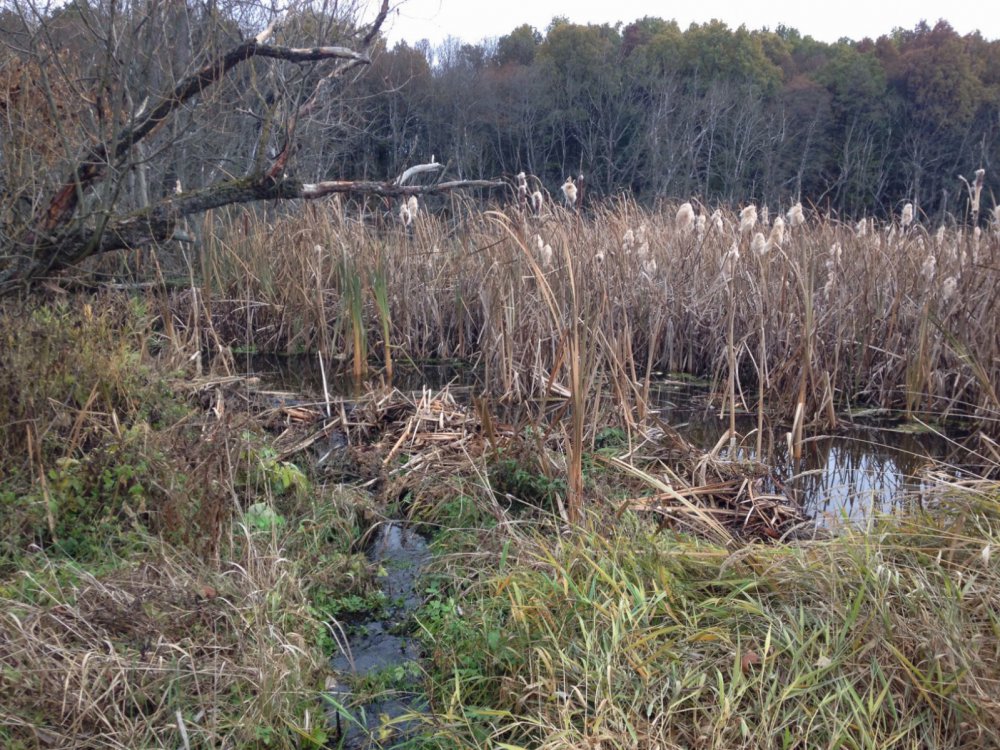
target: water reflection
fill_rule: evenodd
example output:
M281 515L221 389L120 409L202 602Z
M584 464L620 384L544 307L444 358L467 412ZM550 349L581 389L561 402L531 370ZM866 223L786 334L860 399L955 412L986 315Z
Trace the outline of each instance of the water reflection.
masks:
M924 474L933 461L949 464L957 477L962 475L961 458L964 451L945 437L931 433L910 433L891 423L845 425L834 435L806 436L801 464L794 466L784 442L788 425L765 426L763 448L782 491L801 502L806 513L820 519L833 516L856 522L864 521L871 509L882 512L900 509L905 502L919 502L920 495L930 488ZM651 388L650 400L662 419L680 431L686 439L706 451L715 446L728 427L728 415L724 419L709 403L707 387L666 379ZM246 371L283 390L319 397L324 388L317 356L275 357L256 356L245 358ZM476 383L476 371L460 364L450 363L416 367L397 367L392 385L404 391L421 391L422 387L441 388L446 384L470 390ZM351 398L361 395L370 384L356 382L352 377L327 373L330 396ZM747 437L737 445L737 459L754 458L756 415L738 415L737 431Z
M837 434L805 437L802 460L797 467L789 456L785 436L789 426L765 426L763 449L786 493L799 500L807 513L816 516L838 516L854 522L863 521L871 510L882 512L900 509L903 503L917 501L930 487L925 475L925 470L944 461L958 477L962 472L960 460L965 451L946 437L929 432L915 433L902 430L898 424L843 424ZM694 444L708 449L716 444L728 428L728 414L723 418L716 409L710 408L705 388L682 383L667 382L659 385L651 395L660 415ZM749 438L738 444L736 459L755 458L756 415L743 414L737 416L737 431Z

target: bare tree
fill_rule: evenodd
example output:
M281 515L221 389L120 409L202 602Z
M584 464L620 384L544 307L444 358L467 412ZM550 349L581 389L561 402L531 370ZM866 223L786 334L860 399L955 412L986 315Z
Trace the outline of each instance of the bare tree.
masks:
M344 87L367 64L389 10L389 0L380 0L372 10L358 3L324 0L283 10L236 2L224 8L217 0L76 0L66 5L39 6L35 0L9 0L0 6L0 155L4 209L0 214L0 295L93 255L176 237L182 217L228 204L285 199L311 199L337 192L391 196L497 184L479 181L413 185L343 179L306 182L296 179L294 163L307 158L300 133L319 122L318 132L339 116Z

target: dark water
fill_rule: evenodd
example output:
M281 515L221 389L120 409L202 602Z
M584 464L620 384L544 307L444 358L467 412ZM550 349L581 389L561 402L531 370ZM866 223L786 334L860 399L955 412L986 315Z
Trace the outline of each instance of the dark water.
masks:
M387 607L374 618L345 624L346 642L342 645L341 654L331 661L339 676L337 683L328 690L333 705L331 721L337 731L334 746L344 748L393 747L403 742L414 729L414 722L401 717L426 710L419 696L419 643L413 635L412 616L422 602L418 587L418 579L429 556L426 541L411 529L398 523L387 523L378 527L367 554L385 574L378 578L388 601ZM365 702L353 693L352 688L367 681L387 688L376 700Z
M788 454L785 438L789 425L765 426L763 446L767 461L783 479L784 489L801 503L806 513L821 520L836 517L859 523L868 517L870 511L885 512L899 509L907 502L917 502L932 487L926 472L944 464L952 475L961 476L968 453L953 439L928 431L915 432L899 420L885 419L881 421L842 422L835 434L805 434L802 461L797 467ZM706 388L682 383L666 382L654 389L651 398L663 418L694 444L707 450L715 446L729 426L728 415L720 418L719 409L709 406ZM755 458L757 416L749 414L737 414L737 431L748 438L737 446L737 458ZM728 446L721 454L728 455Z
M901 421L844 421L833 435L806 433L802 463L795 466L788 455L785 440L788 425L773 425L764 435L765 462L774 467L786 492L800 502L805 512L819 520L842 518L854 522L865 520L871 510L883 512L899 509L907 502L919 502L921 494L931 488L926 474L932 463L947 465L954 476L960 476L968 453L953 440L930 432L913 432ZM718 409L710 407L707 387L665 378L651 389L650 400L660 416L693 444L707 451L714 447L728 427L728 417L720 418ZM323 386L317 357L248 358L248 370L277 388L322 398ZM423 387L439 388L449 384L460 398L462 388L476 385L475 371L453 363L415 368L398 367L392 385L402 390L420 392ZM748 437L737 447L737 458L754 458L756 415L738 415L737 430ZM330 397L353 397L362 394L367 386L349 377L336 377L327 372Z

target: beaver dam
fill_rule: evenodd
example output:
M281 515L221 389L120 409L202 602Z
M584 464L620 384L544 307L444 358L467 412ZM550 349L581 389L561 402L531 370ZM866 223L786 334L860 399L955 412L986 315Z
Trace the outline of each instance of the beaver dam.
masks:
M976 456L975 439L958 425L943 427L905 422L899 415L877 410L860 410L854 415L846 415L834 433L820 432L805 439L803 455L798 463L788 452L781 425L774 426L765 445L766 455L758 459L752 437L755 426L754 414L739 414L738 430L752 438L741 440L733 457L726 442L718 450L715 457L757 467L756 487L783 498L803 516L823 525L837 519L865 520L871 511L890 512L933 495L932 486L942 477L955 480L976 476L984 456ZM651 437L676 442L674 456L695 456L713 451L725 435L727 424L712 401L708 385L660 375L650 390L650 403L659 426ZM254 356L244 363L265 389L274 387L268 397L318 426L323 420L323 374L315 357ZM419 393L441 391L440 395L466 410L473 402L477 387L477 372L458 363L405 368L395 374L396 398L417 403ZM326 387L335 404L345 403L352 412L378 388L380 380L360 381L348 374L332 375ZM595 438L595 447L610 456L617 441L623 456L644 454L641 442L629 453L622 431L606 430ZM321 428L327 436L318 445L329 445L346 451L348 431L336 426L337 416ZM499 406L516 422L517 409Z

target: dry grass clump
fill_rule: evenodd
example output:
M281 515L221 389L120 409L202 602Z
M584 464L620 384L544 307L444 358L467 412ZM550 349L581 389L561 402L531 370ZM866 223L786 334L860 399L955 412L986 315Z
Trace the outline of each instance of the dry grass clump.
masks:
M156 547L106 573L91 573L55 560L42 561L0 589L0 735L4 747L136 748L141 747L246 747L296 744L324 725L316 703L317 661L307 641L315 627L290 563L265 541L247 538L243 558L216 572L167 548Z
M490 389L517 399L548 395L554 387L571 389L571 326L578 322L584 365L595 392L611 392L626 420L642 417L641 374L662 368L725 380L734 371L733 401L740 410L757 408L759 385L768 410L790 420L799 408L806 422L833 422L835 406L876 405L928 416L973 415L995 430L1000 378L1000 311L994 290L1000 253L997 234L955 226L929 233L920 225L843 224L793 206L787 221L754 220L756 233L739 229L750 221L746 212L668 206L651 211L624 200L595 206L585 215L553 207L540 217L480 210L456 200L444 217L423 211L410 227L374 224L352 217L337 206L312 205L269 222L247 219L212 224L206 258L214 330L225 343L267 350L317 350L349 362L361 374L372 357L381 360L461 358L479 362Z

